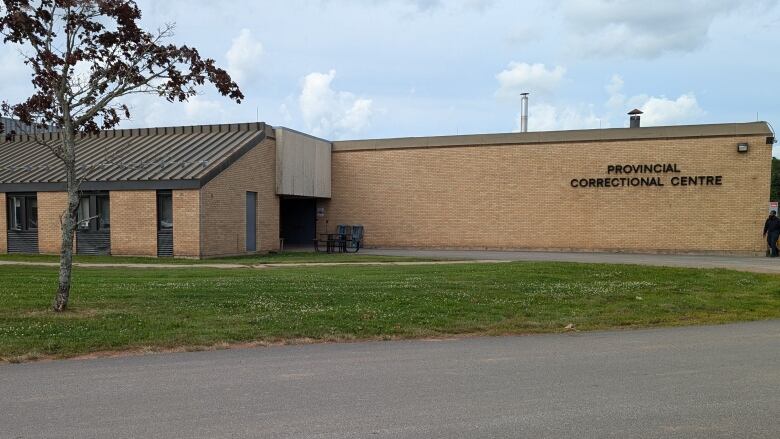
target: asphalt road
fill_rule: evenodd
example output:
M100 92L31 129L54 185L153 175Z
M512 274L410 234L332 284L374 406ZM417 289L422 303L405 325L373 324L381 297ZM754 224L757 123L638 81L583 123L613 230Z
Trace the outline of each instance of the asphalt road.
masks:
M543 438L777 438L780 431L780 320L731 325L533 336L313 345L62 361L0 366L0 435L4 438L168 438L268 437L291 438Z

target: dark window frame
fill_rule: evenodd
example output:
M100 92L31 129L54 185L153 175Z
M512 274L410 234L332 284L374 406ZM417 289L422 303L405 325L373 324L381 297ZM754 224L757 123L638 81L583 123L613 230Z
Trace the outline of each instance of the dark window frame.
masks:
M98 230L110 230L111 226L110 205L110 195L107 193L103 194L98 194L95 199L96 205L95 204L97 218L96 221ZM107 208L104 212L102 201L105 200ZM107 222L103 221L107 218Z
M38 230L38 216L37 193L6 193L6 200L7 226L7 231L33 231ZM21 228L12 228L12 225L16 223L14 216L16 212L14 202L17 198L21 200L20 210L21 216L20 220ZM33 207L35 211L33 215L32 211ZM34 222L32 219L34 216Z
M157 190L157 230L172 230L174 226L173 221L173 208L172 191L166 190ZM170 226L163 226L163 211L166 208L165 201L169 201L168 205L170 209L169 215L170 221Z
M106 231L110 230L110 207L108 213L109 219L108 224L103 224L102 219L103 212L99 212L99 203L98 199L106 199L110 206L110 197L109 192L101 191L99 192L82 192L79 196L79 207L77 211L77 227L79 231L86 232L91 232ZM83 220L78 217L82 214L81 206L85 199L88 203L87 216L90 219L86 226L87 227L82 226Z

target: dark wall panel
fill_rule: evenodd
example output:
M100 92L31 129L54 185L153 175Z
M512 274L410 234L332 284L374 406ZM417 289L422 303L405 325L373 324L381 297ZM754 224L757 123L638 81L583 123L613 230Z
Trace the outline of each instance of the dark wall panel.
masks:
M92 231L94 232L77 231L77 254L94 255L110 255L111 248L110 243L110 231Z
M38 242L38 234L37 230L22 231L10 230L9 229L7 238L8 242L8 253L39 253Z
M158 257L173 257L173 228L170 229L164 229L158 230L158 248L157 253Z

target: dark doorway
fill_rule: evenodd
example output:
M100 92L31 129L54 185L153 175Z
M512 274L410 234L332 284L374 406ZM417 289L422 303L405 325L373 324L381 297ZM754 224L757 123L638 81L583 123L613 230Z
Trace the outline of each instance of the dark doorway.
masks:
M316 199L312 198L282 198L280 201L280 237L284 239L284 246L313 246L314 239L316 238Z

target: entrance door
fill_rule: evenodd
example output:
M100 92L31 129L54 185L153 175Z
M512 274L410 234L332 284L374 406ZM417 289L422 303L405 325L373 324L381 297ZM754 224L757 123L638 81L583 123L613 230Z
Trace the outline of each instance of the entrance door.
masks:
M312 246L316 235L316 199L310 198L282 198L280 201L280 237L284 239L285 246L289 245L294 246Z
M246 192L246 252L256 252L256 214L257 192Z

